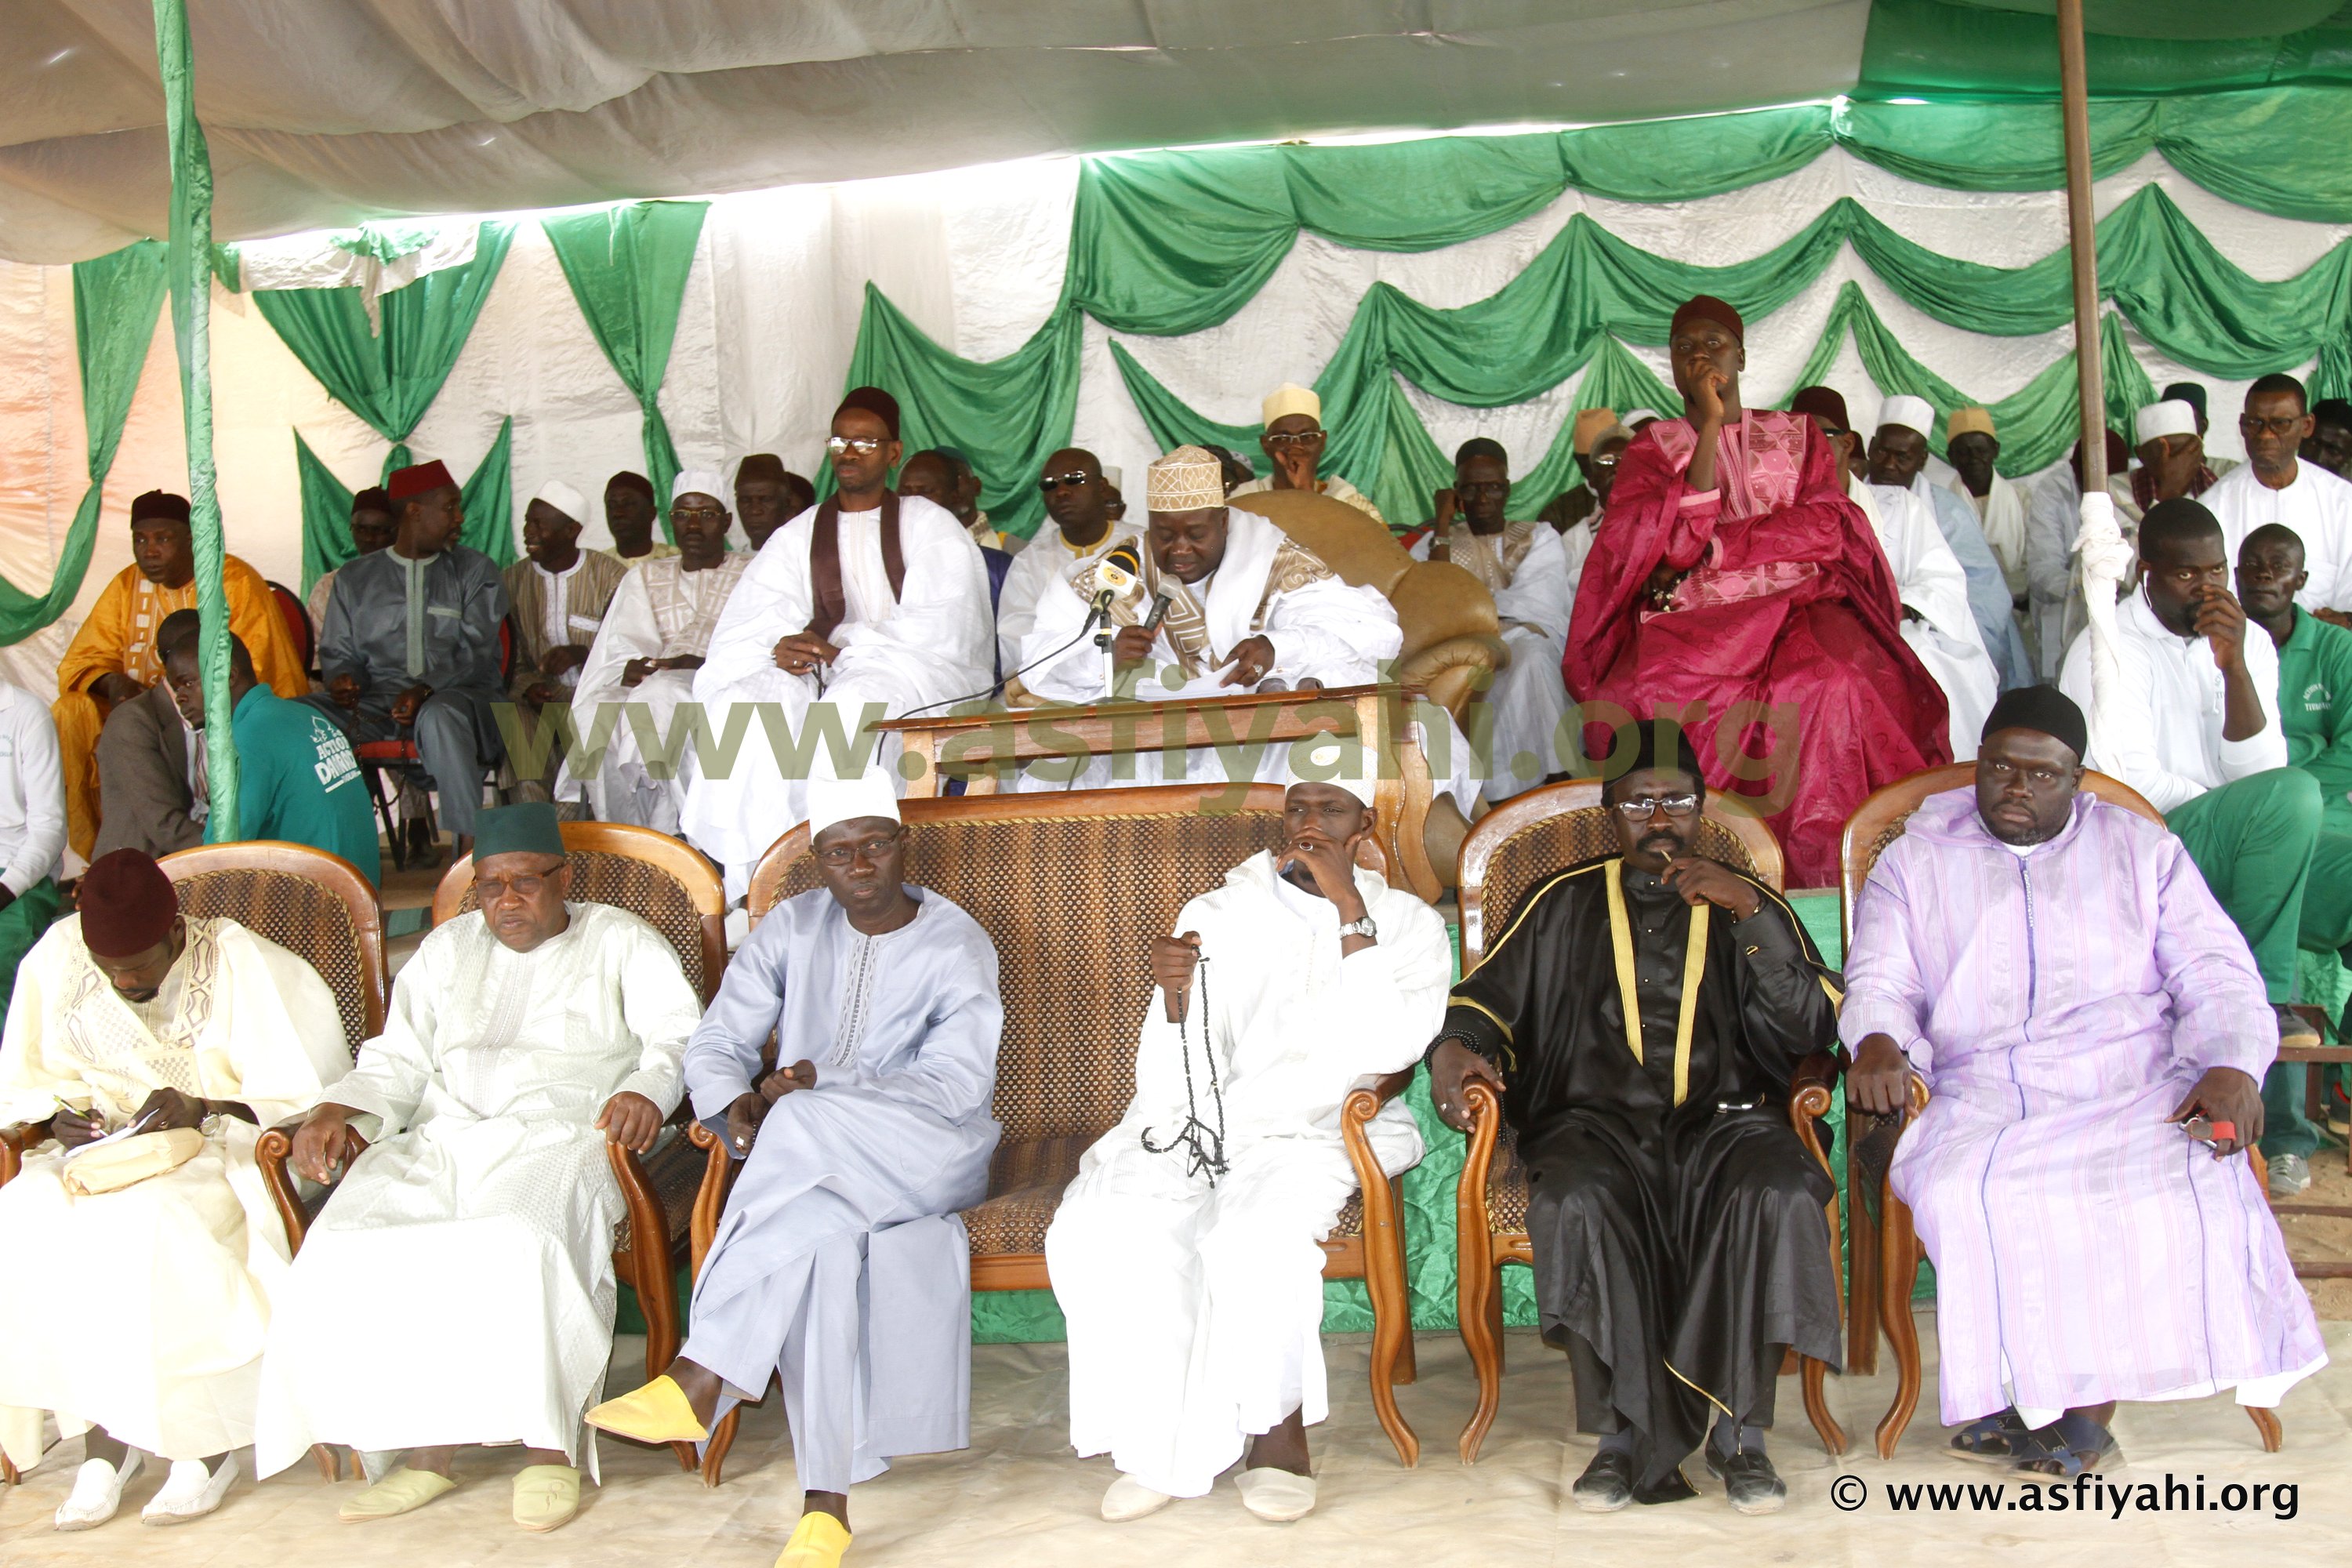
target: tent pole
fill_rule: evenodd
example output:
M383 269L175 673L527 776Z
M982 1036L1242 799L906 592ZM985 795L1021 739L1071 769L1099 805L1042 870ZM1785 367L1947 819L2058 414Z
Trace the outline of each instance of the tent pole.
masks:
M2107 482L2095 238L2082 0L2056 0L2070 252L2072 264L2084 494L2104 492Z

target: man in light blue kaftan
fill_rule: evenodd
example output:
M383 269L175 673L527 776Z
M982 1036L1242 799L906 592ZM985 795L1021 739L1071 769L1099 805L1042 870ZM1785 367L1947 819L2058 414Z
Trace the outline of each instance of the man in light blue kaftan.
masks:
M965 1447L969 1426L970 1267L961 1211L982 1200L1000 1127L990 1112L1003 1016L994 946L973 918L939 893L901 882L905 840L889 782L877 772L859 779L811 781L812 841L824 885L779 904L735 955L717 998L687 1047L685 1073L695 1112L744 1163L696 1287L689 1339L668 1374L589 1414L593 1425L648 1442L700 1440L736 1401L758 1398L772 1373L780 1374L806 1509L783 1561L830 1567L848 1546L845 1490L885 1471L891 1456ZM782 1068L763 1070L761 1049L772 1030Z

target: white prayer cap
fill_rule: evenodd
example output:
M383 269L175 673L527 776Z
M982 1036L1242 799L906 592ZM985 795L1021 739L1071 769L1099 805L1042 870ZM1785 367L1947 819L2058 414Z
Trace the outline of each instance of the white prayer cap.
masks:
M808 826L811 842L828 827L843 822L865 818L884 818L893 822L901 821L898 797L887 773L879 768L869 768L853 778L841 779L812 776L807 786Z
M1305 783L1333 784L1355 795L1367 808L1373 806L1379 772L1374 759L1358 739L1327 731L1301 739L1292 744L1287 752L1286 786Z
M530 499L534 502L543 502L575 522L585 523L590 518L587 500L578 489L559 479L550 479L542 484Z
M1936 426L1934 408L1926 399L1910 395L1896 395L1884 400L1876 428L1893 426L1910 429L1926 438L1932 438Z
M1102 465L1099 468L1100 475L1106 483L1114 489L1123 489L1123 470L1116 466Z
M1147 477L1147 510L1156 513L1174 513L1221 506L1226 502L1222 467L1215 456L1199 446L1186 445L1176 448L1150 465Z
M2148 405L2137 410L2135 418L2135 446L2143 446L2164 436L2196 436L2195 409L2186 400L2168 400Z
M1269 426L1278 419L1294 415L1304 415L1320 423L1320 402L1318 395L1309 388L1287 382L1265 397L1262 406L1263 425Z
M1654 422L1664 417L1658 411L1646 407L1640 407L1628 412L1621 422L1629 429L1637 432L1645 422Z
M706 469L681 470L673 481L670 498L673 504L681 497L689 493L706 495L725 504L730 493L722 476L717 470Z

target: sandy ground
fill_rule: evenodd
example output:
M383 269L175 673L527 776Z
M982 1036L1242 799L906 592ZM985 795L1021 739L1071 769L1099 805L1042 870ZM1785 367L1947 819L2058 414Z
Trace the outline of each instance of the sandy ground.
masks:
M1322 1497L1318 1512L1294 1526L1265 1525L1244 1513L1230 1483L1139 1522L1109 1526L1095 1515L1108 1461L1075 1459L1067 1450L1061 1346L982 1346L974 1352L972 1447L906 1461L854 1494L856 1565L1027 1563L1087 1568L1181 1564L1569 1564L1638 1552L1658 1561L1724 1560L1825 1565L1979 1558L1986 1548L2028 1546L2053 1563L2130 1564L2352 1560L2352 1518L2343 1507L2352 1456L2352 1323L2326 1324L2336 1363L2294 1391L2283 1407L2286 1449L2265 1455L2246 1415L2225 1400L2124 1408L2116 1423L2123 1460L2098 1479L2112 1489L2203 1484L2206 1511L2147 1512L2021 1511L2013 1482L1999 1510L1899 1510L1890 1486L2000 1481L2003 1473L1948 1460L1935 1417L1932 1362L1926 1406L1890 1463L1876 1458L1868 1436L1892 1393L1892 1375L1831 1382L1832 1408L1853 1438L1843 1458L1829 1459L1802 1417L1795 1379L1784 1380L1772 1450L1791 1493L1786 1512L1759 1520L1734 1515L1697 1463L1686 1468L1704 1495L1688 1502L1595 1517L1564 1505L1565 1492L1591 1455L1590 1442L1566 1434L1572 1396L1565 1359L1515 1331L1501 1413L1476 1467L1464 1467L1454 1446L1475 1397L1465 1356L1452 1335L1421 1337L1422 1380L1400 1394L1425 1445L1419 1468L1402 1469L1371 1415L1364 1384L1367 1342L1351 1336L1329 1341L1333 1417L1314 1434ZM708 1491L666 1454L606 1441L604 1480L572 1525L550 1536L527 1535L510 1523L508 1479L521 1463L518 1449L476 1450L460 1458L460 1489L412 1516L371 1526L339 1525L334 1506L357 1482L324 1483L308 1464L261 1483L241 1479L217 1515L169 1532L141 1526L134 1512L161 1481L153 1467L134 1481L122 1515L98 1531L59 1536L48 1527L81 1447L65 1444L0 1503L0 1560L14 1568L69 1564L245 1565L333 1563L339 1568L558 1564L751 1568L773 1561L798 1511L785 1421L774 1407L750 1411L722 1488ZM2260 1511L2221 1511L2229 1487L2294 1487L2293 1516L2268 1492ZM639 1375L641 1347L625 1340L614 1357L616 1390ZM1933 1320L1923 1313L1922 1342L1932 1356Z

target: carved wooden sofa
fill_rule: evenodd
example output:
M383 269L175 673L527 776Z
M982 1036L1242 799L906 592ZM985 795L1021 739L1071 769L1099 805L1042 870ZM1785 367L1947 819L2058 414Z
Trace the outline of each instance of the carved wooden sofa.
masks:
M1457 1191L1458 1310L1460 1331L1478 1379L1480 1397L1458 1444L1465 1463L1474 1463L1499 1407L1503 1368L1501 1266L1533 1263L1528 1224L1529 1184L1496 1096L1486 1085L1473 1082L1464 1095L1473 1123ZM1464 973L1474 971L1527 890L1556 870L1619 851L1618 837L1595 780L1573 780L1522 793L1481 818L1464 843L1459 868ZM1780 889L1785 873L1782 852L1767 826L1720 794L1707 795L1698 850ZM1790 1084L1790 1116L1800 1141L1826 1173L1831 1168L1821 1120L1831 1111L1837 1066L1826 1053L1815 1053L1801 1065ZM1847 1437L1826 1406L1823 1363L1807 1356L1801 1367L1805 1412L1832 1456L1843 1453ZM1834 1256L1839 1226L1838 1203L1833 1195L1825 1212Z
M1222 784L904 800L910 841L907 876L958 903L986 928L999 954L1005 1016L993 1109L1003 1128L986 1201L966 1213L975 1291L1047 1288L1044 1235L1085 1150L1120 1119L1133 1093L1133 1057L1144 1009L1151 996L1147 939L1167 933L1184 901L1220 884L1228 868L1280 840L1282 789L1261 784L1238 792ZM1363 1185L1325 1242L1327 1277L1367 1279L1375 1314L1371 1386L1375 1407L1403 1463L1414 1463L1419 1444L1397 1408L1392 1384L1414 1379L1399 1202L1395 1185L1380 1173L1363 1128L1411 1079L1405 1071L1352 1093L1342 1110L1346 1144ZM756 920L790 896L821 886L804 827L793 829L767 852L752 879L749 903ZM709 1160L692 1229L697 1274L716 1231L736 1166L713 1131L698 1124L689 1131ZM714 1433L704 1465L705 1482L716 1486L736 1426L731 1412ZM1365 864L1388 874L1368 843Z

